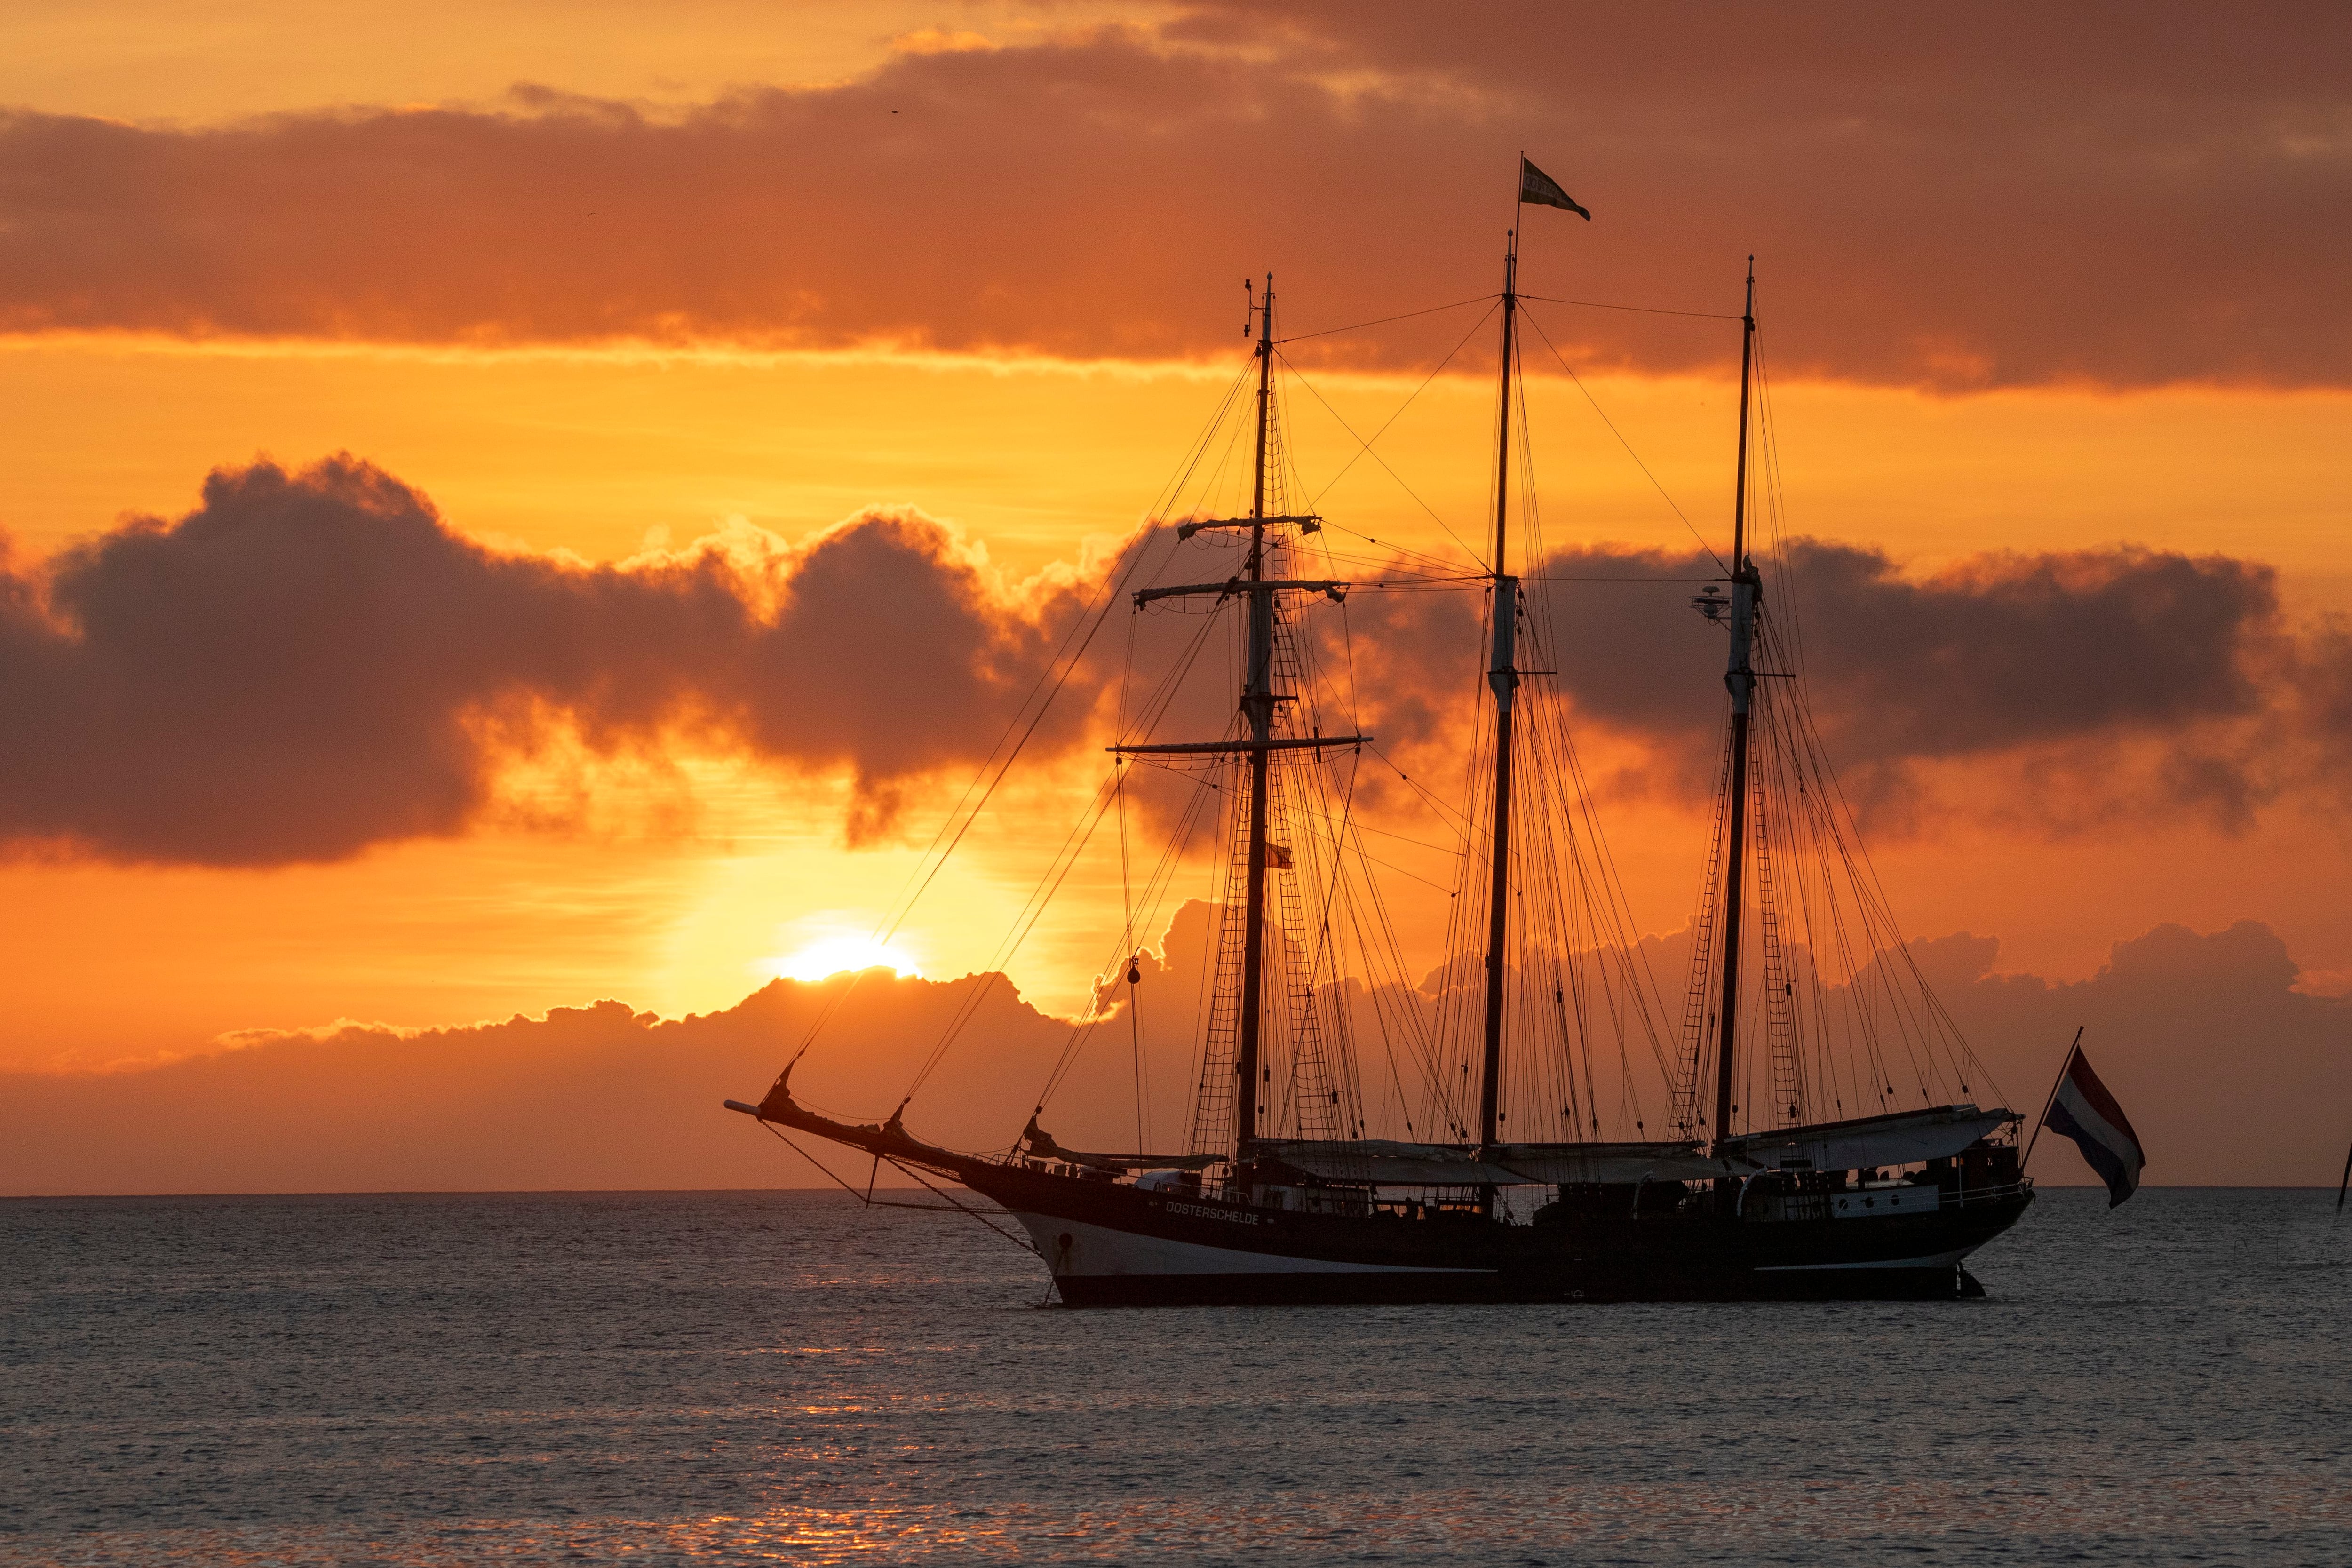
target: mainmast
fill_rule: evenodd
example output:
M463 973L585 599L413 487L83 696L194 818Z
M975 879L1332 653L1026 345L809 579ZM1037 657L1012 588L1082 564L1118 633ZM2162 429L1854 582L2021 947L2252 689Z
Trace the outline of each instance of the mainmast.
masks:
M1715 1125L1717 1143L1731 1136L1746 814L1748 795L1750 716L1756 677L1752 668L1752 645L1761 583L1744 548L1749 429L1748 413L1755 331L1753 259L1751 256L1746 287L1735 503L1730 652L1726 681L1732 701L1726 871L1723 885L1724 936Z
M1249 725L1250 819L1245 904L1245 943L1236 1060L1238 1089L1235 1109L1236 1160L1246 1158L1251 1142L1257 1137L1261 1067L1270 742L1275 697L1272 689L1274 593L1252 590L1248 595L1247 669L1242 706ZM1254 487L1245 579L1254 585L1264 582L1266 478L1271 389L1273 287L1269 271L1261 304Z
M1499 1078L1510 889L1509 840L1514 700L1519 678L1514 663L1517 578L1507 574L1511 396L1516 309L1516 228L1507 243L1506 282L1502 295L1501 396L1497 453L1489 682L1496 702L1494 789L1490 837L1492 852L1486 1000L1481 1068L1478 1138L1482 1147L1497 1142Z

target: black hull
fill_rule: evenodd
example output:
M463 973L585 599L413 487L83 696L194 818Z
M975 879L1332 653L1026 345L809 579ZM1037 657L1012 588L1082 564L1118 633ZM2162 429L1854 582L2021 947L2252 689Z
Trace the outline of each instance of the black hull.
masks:
M965 1182L1020 1217L1053 1271L1062 1301L1073 1307L1706 1300L1952 1300L1983 1293L1960 1261L2012 1225L2032 1200L2030 1189L1913 1215L1862 1218L1766 1220L1698 1212L1528 1226L1498 1224L1473 1215L1413 1220L1391 1215L1305 1214L1223 1203L1011 1167L980 1166L961 1173Z
M1511 1285L1438 1287L1401 1282L1396 1276L1259 1275L1056 1277L1061 1305L1075 1308L1150 1308L1232 1306L1496 1305L1562 1302L1944 1300L1981 1298L1984 1288L1962 1267L1948 1271L1905 1268L1842 1270L1832 1279L1818 1276L1670 1282L1655 1279L1622 1279L1609 1289L1535 1289Z

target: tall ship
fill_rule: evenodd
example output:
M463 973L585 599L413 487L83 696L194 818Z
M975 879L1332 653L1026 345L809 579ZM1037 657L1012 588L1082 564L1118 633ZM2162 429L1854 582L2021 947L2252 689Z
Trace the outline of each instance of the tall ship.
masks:
M1252 358L1186 471L1208 468L1222 427L1246 510L1163 509L1102 613L1204 617L1162 673L1130 671L1108 760L1118 787L1147 769L1178 805L1157 889L1199 832L1221 864L1186 1148L1173 1153L1073 1150L1044 1128L1047 1096L1007 1147L978 1152L940 1147L908 1128L909 1101L870 1123L833 1117L795 1100L788 1065L761 1100L728 1108L887 1163L987 1219L958 1189L989 1200L1018 1222L1067 1306L1959 1297L1982 1294L1965 1260L2018 1220L2034 1195L2018 1161L2019 1116L1970 1086L1990 1080L1912 960L1808 708L1801 636L1775 540L1758 541L1759 357L1753 262L1739 321L1742 366L1729 555L1689 601L1690 635L1723 638L1720 752L1680 993L1658 980L1660 943L1638 937L1579 753L1528 473L1517 228L1513 229L1500 293L1483 301L1500 335L1491 521L1483 561L1393 553L1351 582L1286 469L1273 279L1251 302ZM1459 792L1444 798L1396 768L1360 722L1348 650L1370 633L1318 626L1359 592L1410 587L1483 601L1451 731L1466 737ZM1397 935L1392 848L1354 784L1369 757L1389 763L1389 790L1450 827L1455 885L1408 895L1444 903L1441 970L1415 984ZM1163 734L1182 675L1215 669L1219 629L1239 686L1223 734ZM1139 916L1132 910L1084 1037L1134 1007Z

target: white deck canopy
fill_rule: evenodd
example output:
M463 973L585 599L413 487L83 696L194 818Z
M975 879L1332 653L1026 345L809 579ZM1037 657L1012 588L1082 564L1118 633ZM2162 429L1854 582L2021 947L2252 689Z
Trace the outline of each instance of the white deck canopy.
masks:
M1752 1132L1725 1142L1727 1153L1769 1169L1804 1166L1818 1170L1845 1170L1904 1164L1952 1156L2014 1119L2017 1113L2006 1109L1982 1110L1971 1104L1956 1104L1925 1110Z
M1384 1185L1518 1185L1576 1183L1633 1184L1643 1181L1702 1180L1745 1173L1751 1168L1708 1157L1695 1143L1498 1144L1481 1151L1466 1145L1432 1144L1374 1140L1261 1142L1256 1152L1319 1180Z

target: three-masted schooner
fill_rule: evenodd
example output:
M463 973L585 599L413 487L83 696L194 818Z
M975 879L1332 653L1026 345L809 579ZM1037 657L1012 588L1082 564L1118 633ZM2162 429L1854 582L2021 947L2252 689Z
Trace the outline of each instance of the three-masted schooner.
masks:
M1743 305L1738 467L1728 570L1692 603L1729 637L1724 752L1668 1123L1675 1137L1603 1141L1592 1069L1520 1073L1524 1094L1507 1104L1506 1058L1566 1050L1595 1027L1635 1030L1640 978L1621 954L1603 975L1561 920L1530 925L1524 910L1574 874L1580 843L1527 804L1562 788L1558 701L1522 724L1521 696L1536 675L1521 659L1526 596L1508 563L1518 294L1517 229L1505 257L1493 550L1477 584L1487 596L1476 813L1464 812L1465 893L1483 893L1482 970L1476 1010L1462 1009L1463 1073L1430 1068L1437 1107L1408 1140L1366 1137L1350 1087L1325 1058L1346 1044L1344 1005L1298 957L1314 937L1279 912L1311 837L1277 821L1321 759L1371 741L1304 721L1291 627L1310 604L1343 598L1348 582L1300 574L1295 543L1323 520L1269 502L1276 345L1272 283L1255 301L1255 474L1247 516L1192 518L1177 531L1239 551L1238 567L1218 579L1138 588L1132 605L1235 607L1244 619L1240 700L1225 738L1118 741L1118 763L1175 763L1219 773L1232 837L1216 982L1188 1152L1095 1153L1065 1149L1032 1118L1015 1143L996 1154L961 1153L918 1139L897 1112L874 1125L838 1121L795 1102L785 1069L760 1104L728 1107L970 1188L1017 1217L1069 1305L1937 1297L1981 1293L1962 1260L2017 1220L2033 1196L2017 1160L2018 1115L1935 1092L1980 1076L1895 933L1801 702L1764 689L1798 686L1802 650L1776 637L1749 534L1750 395L1757 374L1754 268ZM1276 1094L1267 1029L1278 1018L1291 1049L1286 1093ZM1513 1110L1562 1134L1534 1142L1505 1135ZM1613 1024L1585 1021L1587 994L1604 991ZM1325 826L1334 885L1347 832ZM1540 1083L1559 1106L1530 1115ZM1810 850L1828 869L1791 865Z

